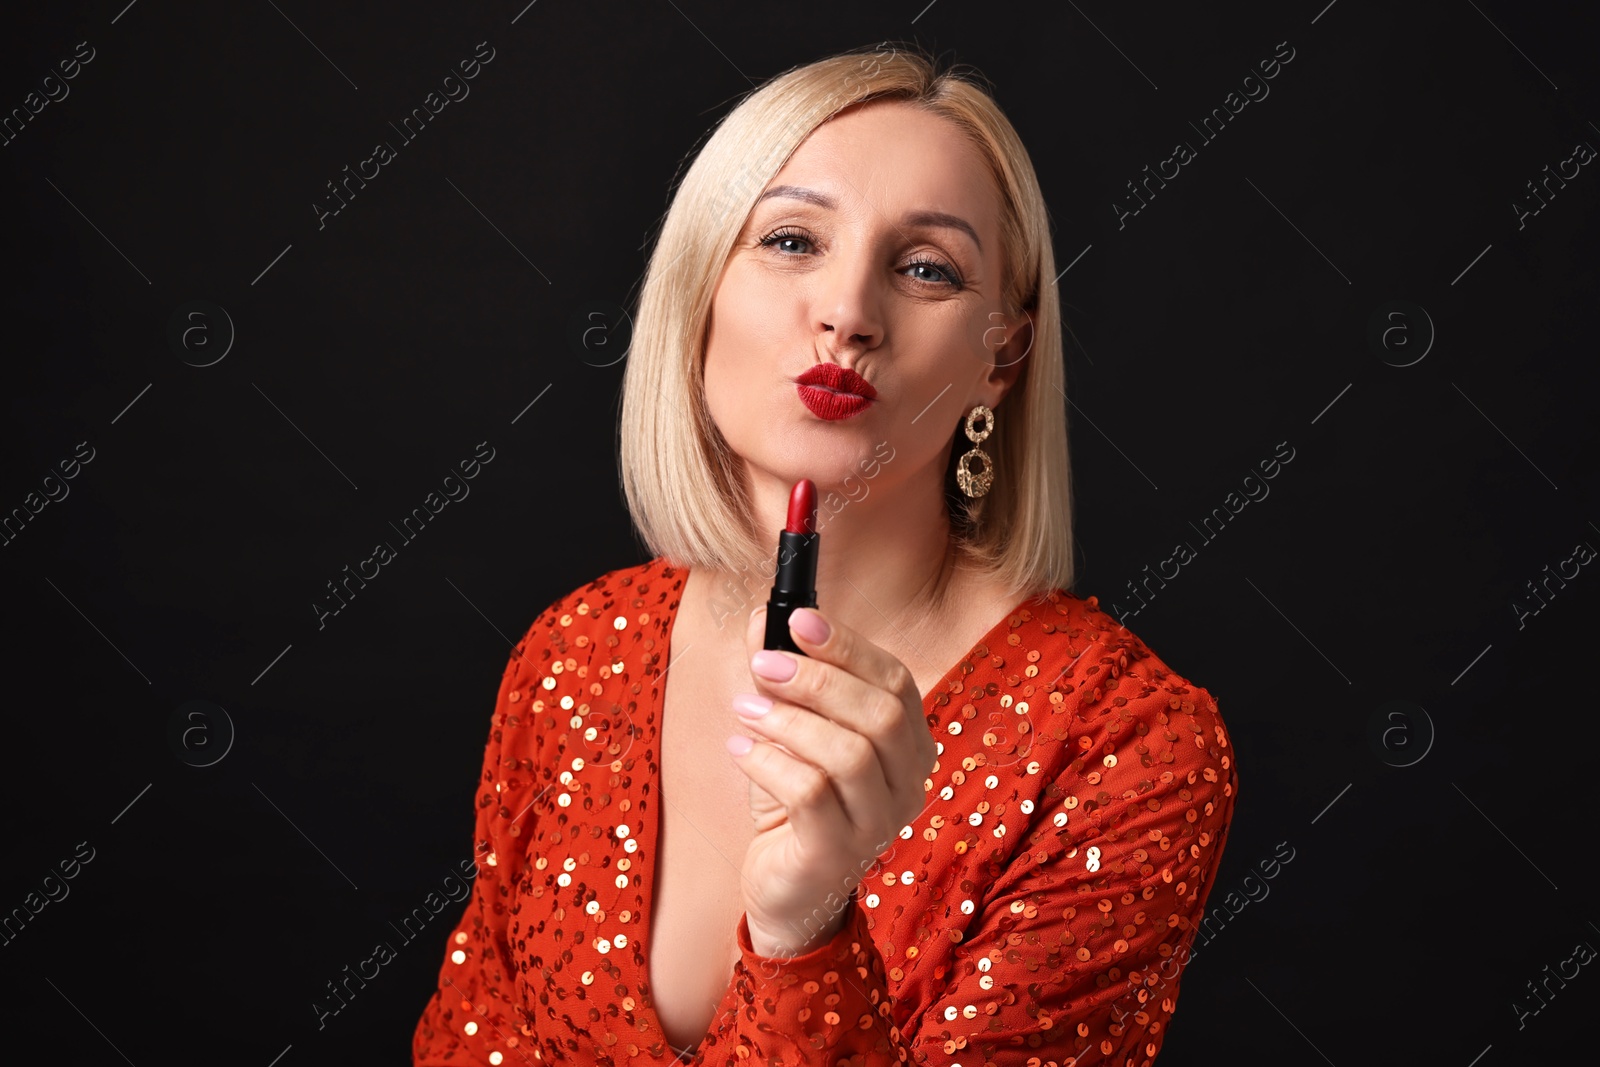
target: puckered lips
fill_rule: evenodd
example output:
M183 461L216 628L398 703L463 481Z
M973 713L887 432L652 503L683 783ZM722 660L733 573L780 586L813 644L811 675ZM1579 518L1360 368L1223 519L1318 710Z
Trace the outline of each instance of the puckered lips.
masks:
M877 397L876 389L864 378L853 370L831 363L819 363L795 379L800 400L812 413L825 420L836 421L856 415L870 407Z

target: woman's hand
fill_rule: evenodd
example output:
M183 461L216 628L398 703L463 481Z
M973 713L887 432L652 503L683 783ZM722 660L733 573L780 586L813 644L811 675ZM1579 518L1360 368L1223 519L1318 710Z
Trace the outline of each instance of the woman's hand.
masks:
M924 717L922 700L909 669L885 650L811 608L793 613L789 629L806 656L762 649L766 608L752 612L746 638L757 695L740 695L733 701L741 721L758 740L745 755L735 751L742 734L728 739L735 762L751 781L750 803L757 830L744 858L742 880L746 917L754 950L764 956L798 956L818 948L841 929L851 892L901 829L921 814L926 804L924 781L937 758L936 743ZM748 713L770 703L764 716Z

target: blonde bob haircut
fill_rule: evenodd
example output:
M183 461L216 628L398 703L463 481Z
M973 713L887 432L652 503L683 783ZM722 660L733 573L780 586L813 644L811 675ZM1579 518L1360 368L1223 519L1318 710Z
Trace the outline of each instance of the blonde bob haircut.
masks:
M905 102L951 121L969 136L993 174L1000 198L1004 302L1010 314L1028 313L1033 338L1016 381L995 411L994 429L982 446L993 458L994 478L989 493L973 500L961 493L954 473L960 455L972 447L963 430L966 410L951 425L952 447L944 484L956 552L1020 598L1070 587L1073 577L1072 514L1060 310L1047 209L1032 163L1019 137L975 72L959 66L940 72L935 61L915 48L889 42L828 57L784 72L752 91L718 124L683 175L663 219L642 283L622 387L619 462L626 503L647 549L675 566L702 567L748 577L747 588L763 596L777 565L775 532L755 529L742 464L714 424L706 403L703 374L706 331L714 289L758 195L810 132L848 107L882 99Z

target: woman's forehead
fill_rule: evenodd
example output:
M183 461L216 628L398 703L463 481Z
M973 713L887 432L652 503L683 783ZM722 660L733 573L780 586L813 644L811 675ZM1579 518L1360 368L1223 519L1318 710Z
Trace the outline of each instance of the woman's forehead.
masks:
M804 201L822 209L853 213L873 210L897 215L910 211L940 211L969 219L981 235L994 227L998 196L992 177L977 147L961 129L947 119L904 104L879 103L839 115L813 130L768 184L763 196L790 206Z

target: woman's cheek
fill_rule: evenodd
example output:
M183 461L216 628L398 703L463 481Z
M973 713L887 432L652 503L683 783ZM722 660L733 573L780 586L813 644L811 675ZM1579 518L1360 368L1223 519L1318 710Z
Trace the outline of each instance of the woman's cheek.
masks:
M707 361L705 389L708 409L713 422L735 452L747 456L765 437L763 427L770 424L775 415L771 405L770 376L744 372L733 365L733 353L726 349L721 349Z

